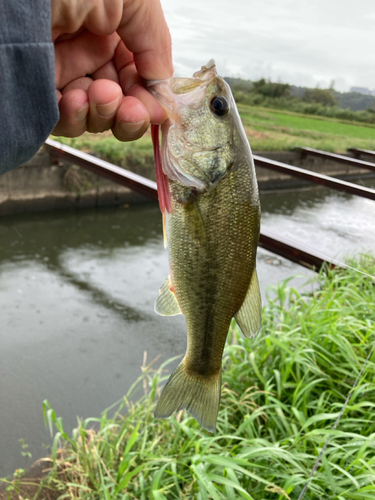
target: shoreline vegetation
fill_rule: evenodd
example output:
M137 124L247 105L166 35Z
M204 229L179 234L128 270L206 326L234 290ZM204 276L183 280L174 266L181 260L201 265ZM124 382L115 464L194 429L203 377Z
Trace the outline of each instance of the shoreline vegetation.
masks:
M238 108L248 138L253 151L291 151L299 147L310 147L336 153L346 153L347 149L352 147L375 150L375 124L314 115L308 115L291 111L256 105L250 105L239 102ZM57 141L75 148L95 155L110 162L124 167L134 165L142 168L153 164L153 148L149 130L145 136L135 142L123 143L114 138L110 132L95 134L86 133L77 138L52 137Z
M305 295L290 287L288 279L268 290L269 303L263 308L263 331L254 339L245 339L233 322L223 360L222 397L216 433L212 435L204 430L184 411L166 420L154 420L153 412L161 385L167 378L167 363L155 370L152 363L144 367L142 375L118 407L105 410L101 417L81 421L70 437L64 430L63 423L46 400L44 404L45 421L54 437L49 474L36 486L22 486L22 476L6 482L8 490L0 498L125 500L220 499L276 500L297 499L328 436L331 440L303 499L367 500L375 497L375 353L371 357L352 394L336 430L332 428L375 340L375 256L361 255L345 269L338 268L321 272L311 284L313 291Z
M342 93L335 90L333 81L330 88L323 89L319 87L311 88L299 87L284 83L279 83L264 79L253 81L236 78L225 77L232 90L236 102L245 104L292 111L309 115L315 115L366 123L375 124L375 95L366 95L355 92L348 92Z

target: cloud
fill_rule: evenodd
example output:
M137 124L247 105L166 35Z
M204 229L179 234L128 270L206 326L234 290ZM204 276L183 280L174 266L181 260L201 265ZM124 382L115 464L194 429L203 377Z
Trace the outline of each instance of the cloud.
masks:
M298 85L313 86L319 83L327 85L335 78L338 90L349 90L350 85L359 85L375 89L375 66L371 61L374 36L375 2L371 0L357 0L355 7L351 0L341 0L339 5L336 0L269 0L265 2L258 0L233 0L229 3L225 0L191 0L187 3L180 0L162 0L174 43L174 55L177 72L185 71L184 75L190 74L211 58L215 58L221 74L252 79L263 77L277 79Z

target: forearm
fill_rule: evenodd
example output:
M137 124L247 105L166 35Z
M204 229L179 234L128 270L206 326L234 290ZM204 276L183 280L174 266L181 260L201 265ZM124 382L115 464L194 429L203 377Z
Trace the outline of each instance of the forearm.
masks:
M0 170L1 174L23 163L36 153L52 130L58 119L58 108L56 96L54 56L54 47L51 41L51 11L50 0L2 0L0 13Z

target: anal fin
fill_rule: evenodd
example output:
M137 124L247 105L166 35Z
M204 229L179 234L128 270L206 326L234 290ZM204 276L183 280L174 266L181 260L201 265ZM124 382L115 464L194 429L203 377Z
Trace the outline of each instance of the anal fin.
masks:
M169 275L168 278L159 291L159 295L155 302L154 310L158 314L164 316L172 316L182 314L176 298L174 293L172 290L172 285L171 280Z
M261 327L262 315L261 298L258 279L256 269L254 270L248 290L243 303L239 311L234 316L237 323L243 333L247 337L254 337L259 331Z

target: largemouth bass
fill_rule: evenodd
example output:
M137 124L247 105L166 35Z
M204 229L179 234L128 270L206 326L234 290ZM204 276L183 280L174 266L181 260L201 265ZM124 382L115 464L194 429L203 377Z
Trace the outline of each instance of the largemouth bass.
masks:
M249 337L256 335L261 327L261 302L256 269L256 254L260 228L260 206L255 171L251 151L229 86L217 73L214 61L210 62L190 78L173 78L166 81L150 82L150 90L167 112L169 119L162 125L162 142L160 151L157 125L153 130L159 201L163 215L170 262L170 275L161 289L155 304L155 311L162 315L185 314L187 329L187 349L183 360L170 377L159 399L155 413L155 418L167 418L175 411L186 409L207 431L214 432L220 403L221 385L222 355L231 321L234 316L243 333Z

